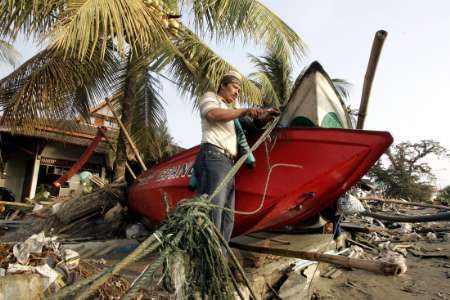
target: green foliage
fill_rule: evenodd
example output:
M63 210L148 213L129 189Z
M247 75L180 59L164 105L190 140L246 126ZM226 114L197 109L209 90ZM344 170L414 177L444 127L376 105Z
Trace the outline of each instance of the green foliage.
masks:
M5 41L0 39L0 63L4 61L7 62L12 66L16 66L18 64L20 57L20 55L14 47L9 43Z
M268 54L260 57L249 55L252 63L254 64L258 71L249 75L249 78L254 81L256 85L260 88L264 103L269 105L278 107L281 105L285 105L289 98L292 91L292 68L289 61L273 52L269 52Z
M346 80L344 79L337 78L333 78L332 81L339 95L343 100L345 99L349 99L350 94L349 93L352 86L352 84Z
M104 97L123 92L118 102L122 115L122 121L127 129L133 128L132 135L142 142L146 134L140 129L159 130L162 126L162 106L156 97L151 97L155 90L148 79L149 69L156 74L166 73L182 92L196 97L211 89L216 89L222 75L234 67L212 51L200 37L205 35L222 40L256 41L287 62L294 57L302 57L305 47L298 35L274 13L256 0L229 0L225 1L197 0L191 2L171 0L164 1L122 0L87 0L79 1L57 0L8 0L0 3L0 38L14 41L20 33L34 38L48 47L42 51L0 82L0 109L3 113L3 121L13 128L33 129L37 122L44 126L56 120L66 120L86 115L93 103ZM261 103L261 91L249 80L243 79L241 102ZM125 142L121 133L116 157L120 165L118 176L124 170L125 156ZM188 24L194 24L195 31L181 24L180 15L190 17ZM145 152L148 145L141 145ZM141 110L144 104L148 110Z
M424 158L432 155L441 156L445 154L446 149L437 142L432 140L422 140L418 143L404 142L396 145L386 152L387 160L385 163L378 161L367 175L378 184L386 197L409 199L417 201L429 201L434 189L433 183L435 177L428 163L422 161Z
M439 191L435 199L443 204L450 205L450 185L449 185L440 190Z

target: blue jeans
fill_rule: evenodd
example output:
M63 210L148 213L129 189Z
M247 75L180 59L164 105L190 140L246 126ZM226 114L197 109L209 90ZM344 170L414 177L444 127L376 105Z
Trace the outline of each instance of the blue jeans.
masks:
M211 144L203 144L194 164L194 171L198 181L197 192L200 194L206 194L211 195L229 171L233 166L233 161L226 156L215 146ZM219 230L227 242L231 239L234 222L234 213L216 208L211 211L211 220ZM226 185L212 200L212 203L220 207L232 209L234 210L235 204L235 190L234 177Z

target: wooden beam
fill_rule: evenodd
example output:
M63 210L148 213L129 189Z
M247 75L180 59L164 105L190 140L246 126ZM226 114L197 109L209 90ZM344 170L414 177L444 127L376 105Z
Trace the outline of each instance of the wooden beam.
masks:
M386 199L379 197L367 196L369 197L361 197L358 199L365 201L370 201L370 200L382 202L387 203L399 204L403 205L412 206L423 207L430 208L443 209L450 210L450 207L441 205L435 205L426 203L418 202L414 202L404 201L397 199Z
M399 275L401 271L401 266L396 263L389 263L381 261L367 260L353 258L335 255L324 254L315 252L309 252L275 248L263 247L240 244L234 242L230 242L230 246L241 250L250 251L258 253L263 253L285 257L290 257L328 263L349 268L353 268L360 269L384 275Z
M112 106L110 102L110 99L106 98L105 99L110 109L117 121L126 138L130 145L144 172L148 169L147 168L144 163L137 148L131 138L127 130L119 117Z
M23 203L19 202L0 201L0 204L6 206L16 207L23 208L30 208L30 209L34 207L34 205L30 204Z

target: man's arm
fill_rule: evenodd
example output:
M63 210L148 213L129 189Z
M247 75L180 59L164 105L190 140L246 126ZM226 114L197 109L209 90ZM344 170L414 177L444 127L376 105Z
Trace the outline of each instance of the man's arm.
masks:
M262 115L263 110L259 108L249 108L229 109L215 108L213 109L212 109L206 113L206 118L211 122L227 122L235 119L240 117L249 116L253 118L258 117L261 113Z

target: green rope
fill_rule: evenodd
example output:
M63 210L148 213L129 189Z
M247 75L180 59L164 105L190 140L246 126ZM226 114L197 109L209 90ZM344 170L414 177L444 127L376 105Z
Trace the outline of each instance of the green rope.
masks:
M228 243L223 237L219 231L213 223L208 219L212 226L210 226L218 237L222 244L226 249L233 262L242 276L244 280L244 281L248 288L253 298L254 299L258 299L257 298L243 269L240 265L238 260L229 246Z
M124 268L131 263L138 260L149 253L154 251L161 245L160 240L158 236L159 232L155 232L150 236L143 242L130 254L122 260L113 266L97 274L85 279L81 280L73 285L67 287L62 289L50 298L53 299L64 299L68 296L75 293L79 290L86 288L83 294L86 298L94 292L104 283L111 277L116 274Z
M134 298L141 288L146 284L150 283L153 275L158 269L162 264L166 258L174 252L173 246L169 246L161 253L157 260L152 263L149 268L145 270L129 289L124 297L124 300L130 300ZM177 235L172 242L174 245L178 244L180 240L184 233L184 231L180 231Z
M169 254L173 253L174 248L183 249L193 257L197 257L201 264L196 267L210 272L206 274L189 274L193 276L200 276L204 285L201 288L202 295L217 299L226 299L230 297L228 267L220 247L220 242L224 245L245 281L252 295L256 299L255 295L245 274L236 258L220 233L209 218L209 210L217 206L211 204L211 199L217 195L234 176L250 154L261 145L274 129L280 118L276 117L247 153L240 158L216 188L210 196L199 196L188 202L186 201L179 203L176 210L166 220L163 226L143 242L129 255L115 265L89 278L80 281L74 285L61 290L51 298L56 299L62 299L76 292L82 288L86 288L76 299L86 299L111 277L127 266L154 251L164 244L172 245L165 249L159 259L152 264L128 292L127 297L132 297L150 278ZM198 247L200 238L207 247ZM179 232L179 227L186 230Z

